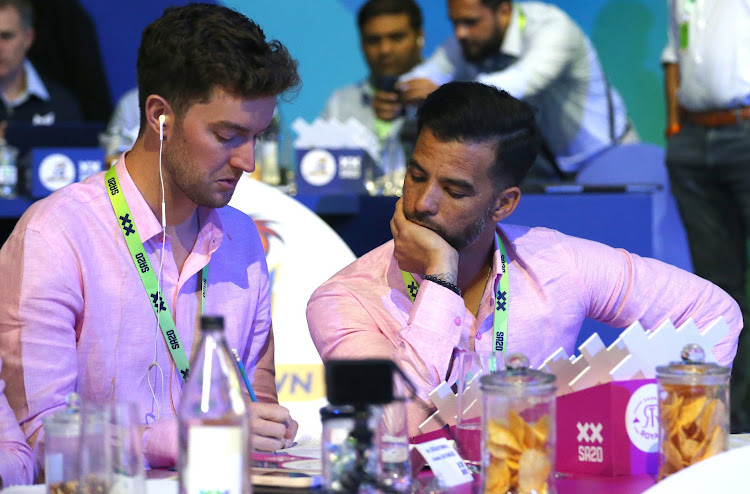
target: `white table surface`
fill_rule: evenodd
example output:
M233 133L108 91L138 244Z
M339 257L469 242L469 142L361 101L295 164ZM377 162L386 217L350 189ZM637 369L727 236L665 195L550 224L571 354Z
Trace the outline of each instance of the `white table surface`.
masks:
M686 493L731 492L727 487L740 485L740 481L744 483L750 459L750 440L750 434L735 434L730 436L730 451L715 456L672 475L648 490L646 494L670 494L675 492ZM177 494L178 490L176 477L166 479L150 479L146 481L147 494ZM30 486L14 486L3 489L1 494L45 494L46 490L44 485L39 484ZM309 444L300 445L300 449L311 449Z

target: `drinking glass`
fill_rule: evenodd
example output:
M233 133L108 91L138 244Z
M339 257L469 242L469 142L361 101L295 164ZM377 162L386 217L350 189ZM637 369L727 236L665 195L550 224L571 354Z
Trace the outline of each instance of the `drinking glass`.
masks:
M411 472L408 427L406 411L406 400L398 399L382 407L382 416L379 420L376 437L377 445L376 449L380 457L378 477L382 483L392 488L397 492L409 492L411 484Z
M492 354L488 352L466 351L460 353L457 358L457 383L456 444L459 454L472 472L477 473L481 470L481 443L482 427L481 416L482 412L479 379L482 375L489 373ZM497 362L497 367L502 368L502 362Z
M133 403L120 402L110 406L109 420L112 462L112 494L137 494L145 492L145 479L143 467L143 459L141 439L141 427L138 418L137 406Z
M110 412L107 406L92 402L84 401L81 410L81 424L78 457L78 481L77 490L78 494L101 493L109 493L112 477L112 459L110 437Z

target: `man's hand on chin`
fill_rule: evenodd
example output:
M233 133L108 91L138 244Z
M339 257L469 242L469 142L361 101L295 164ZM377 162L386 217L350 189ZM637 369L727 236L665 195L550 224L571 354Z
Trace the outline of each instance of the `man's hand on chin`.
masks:
M275 451L291 446L298 430L298 423L292 419L287 409L276 403L270 403L250 402L249 407L251 419L252 445L255 450L264 451Z
M437 233L406 218L403 211L403 199L399 199L396 204L394 214L390 223L392 233L394 240L394 256L398 263L400 269L413 273L434 275L444 280L455 284L457 280L458 252Z

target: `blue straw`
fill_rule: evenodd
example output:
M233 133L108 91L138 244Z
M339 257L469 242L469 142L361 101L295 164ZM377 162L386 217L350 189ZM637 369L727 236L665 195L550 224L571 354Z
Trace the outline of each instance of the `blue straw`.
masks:
M247 390L253 402L257 402L258 401L247 375L243 364L236 349L231 350L238 368Z

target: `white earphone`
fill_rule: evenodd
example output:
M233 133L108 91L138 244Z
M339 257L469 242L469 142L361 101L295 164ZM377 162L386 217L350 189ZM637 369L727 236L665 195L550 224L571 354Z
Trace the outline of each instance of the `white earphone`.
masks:
M163 407L164 399L164 375L160 366L157 361L157 354L159 327L159 323L160 307L157 313L157 318L154 339L154 351L153 360L147 370L146 375L149 389L153 399L152 403L156 409L156 420L160 418L161 407L159 402L156 397L155 387L156 382L152 385L150 378L152 369L156 368L158 375L161 379L161 404ZM159 125L159 136L160 140L159 151L159 174L161 189L161 225L164 231L166 230L166 210L164 196L164 186L162 170L162 155L164 136L163 130L166 117L163 114L158 117ZM165 232L163 232L159 266L157 281L160 292L162 288L162 275L165 245Z
M159 123L160 141L164 141L164 136L163 131L165 120L165 115L161 114L158 118Z

